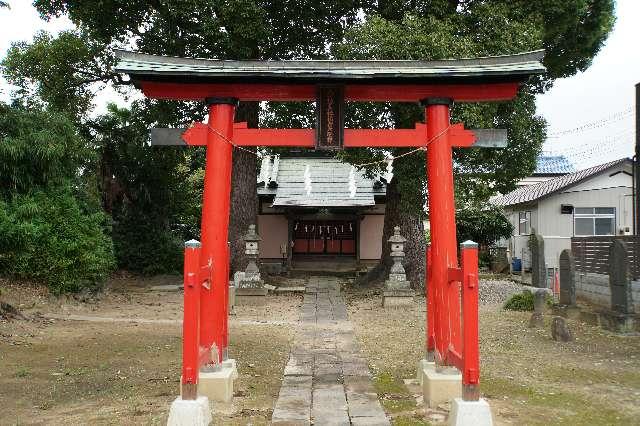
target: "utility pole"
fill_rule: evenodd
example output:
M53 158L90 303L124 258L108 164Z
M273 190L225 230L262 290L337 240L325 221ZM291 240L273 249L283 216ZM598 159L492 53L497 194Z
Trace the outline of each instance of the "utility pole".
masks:
M634 235L640 234L640 158L640 82L635 85L636 91L635 130L636 137L635 142L634 175L634 195L633 193L634 210L633 231Z

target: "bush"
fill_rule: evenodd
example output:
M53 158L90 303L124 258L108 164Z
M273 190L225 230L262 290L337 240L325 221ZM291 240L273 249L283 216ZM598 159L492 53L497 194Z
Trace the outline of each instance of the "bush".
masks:
M160 220L139 211L128 211L114 222L112 235L118 267L133 272L137 272L149 275L154 274L179 272L182 268L183 254L183 242L178 233L174 233L158 222Z
M503 308L508 310L519 311L534 311L534 294L528 290L524 290L522 293L516 294L511 297L504 305ZM549 293L545 293L545 302L547 306L553 306L553 297Z
M532 291L526 290L521 293L515 294L508 300L505 303L503 307L505 309L515 311L534 311L534 297Z
M0 273L24 279L30 279L46 283L53 292L57 294L70 291L78 291L84 288L94 288L107 278L115 265L112 242L105 232L107 217L101 212L92 212L78 202L69 188L60 188L55 190L45 191L41 190L28 194L15 195L7 201L0 201L0 233L3 237L0 241Z

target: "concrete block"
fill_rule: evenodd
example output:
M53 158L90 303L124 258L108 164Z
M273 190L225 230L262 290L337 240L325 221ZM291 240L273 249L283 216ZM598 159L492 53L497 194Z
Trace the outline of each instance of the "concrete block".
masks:
M417 369L416 378L420 386L422 386L424 380L425 370L429 369L427 370L435 371L435 362L426 360L427 359L422 359L418 362Z
M211 412L208 399L204 396L200 396L195 400L184 400L179 397L174 400L171 406L167 423L168 426L206 426L210 424L212 420Z
M454 426L493 426L491 411L489 405L486 400L482 399L475 401L465 401L460 398L455 398L452 403L451 411L449 417L449 425Z
M263 305L265 302L265 297L269 291L263 287L261 288L237 288L235 291L235 304L239 306L250 306Z
M225 368L230 368L232 371L232 377L235 381L238 377L237 364L235 359L230 358L222 362L222 367Z
M451 401L455 398L460 398L462 393L462 378L460 372L451 368L441 372L434 368L433 370L429 369L424 369L423 382L423 391L425 407L435 408L440 404Z
M414 302L413 298L414 294L413 290L409 289L387 289L383 291L383 300L382 304L384 308L391 307L389 308L409 306L413 304Z
M234 378L237 377L237 370L229 365L222 364L218 370L210 372L200 372L199 377L198 390L198 394L209 398L209 400L219 402L230 402L233 397L233 390Z

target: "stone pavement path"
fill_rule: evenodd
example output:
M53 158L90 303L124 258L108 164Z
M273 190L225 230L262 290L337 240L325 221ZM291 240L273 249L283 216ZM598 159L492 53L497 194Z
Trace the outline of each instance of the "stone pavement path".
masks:
M340 283L336 277L309 277L301 310L301 321L284 374L284 378L272 417L272 424L277 425L390 425L378 400L372 382L366 359L361 354L356 341L352 324L348 320L346 307L340 292Z

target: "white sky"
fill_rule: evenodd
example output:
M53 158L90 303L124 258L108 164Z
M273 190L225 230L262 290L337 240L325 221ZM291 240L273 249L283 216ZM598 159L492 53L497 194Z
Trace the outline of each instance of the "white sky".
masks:
M587 71L566 79L557 80L552 89L537 99L537 110L549 123L549 138L544 146L547 151L564 154L580 169L633 154L634 142L634 117L632 108L635 104L635 84L640 82L640 24L640 0L618 0L616 10L617 22L611 35ZM65 17L48 22L42 21L29 0L9 0L12 9L0 9L0 59L4 58L12 41L31 40L40 29L55 33L73 26ZM103 111L106 101L125 103L121 96L107 88L98 98L97 111ZM8 101L10 88L4 79L0 78L0 100ZM577 128L583 128L576 131L570 131Z

